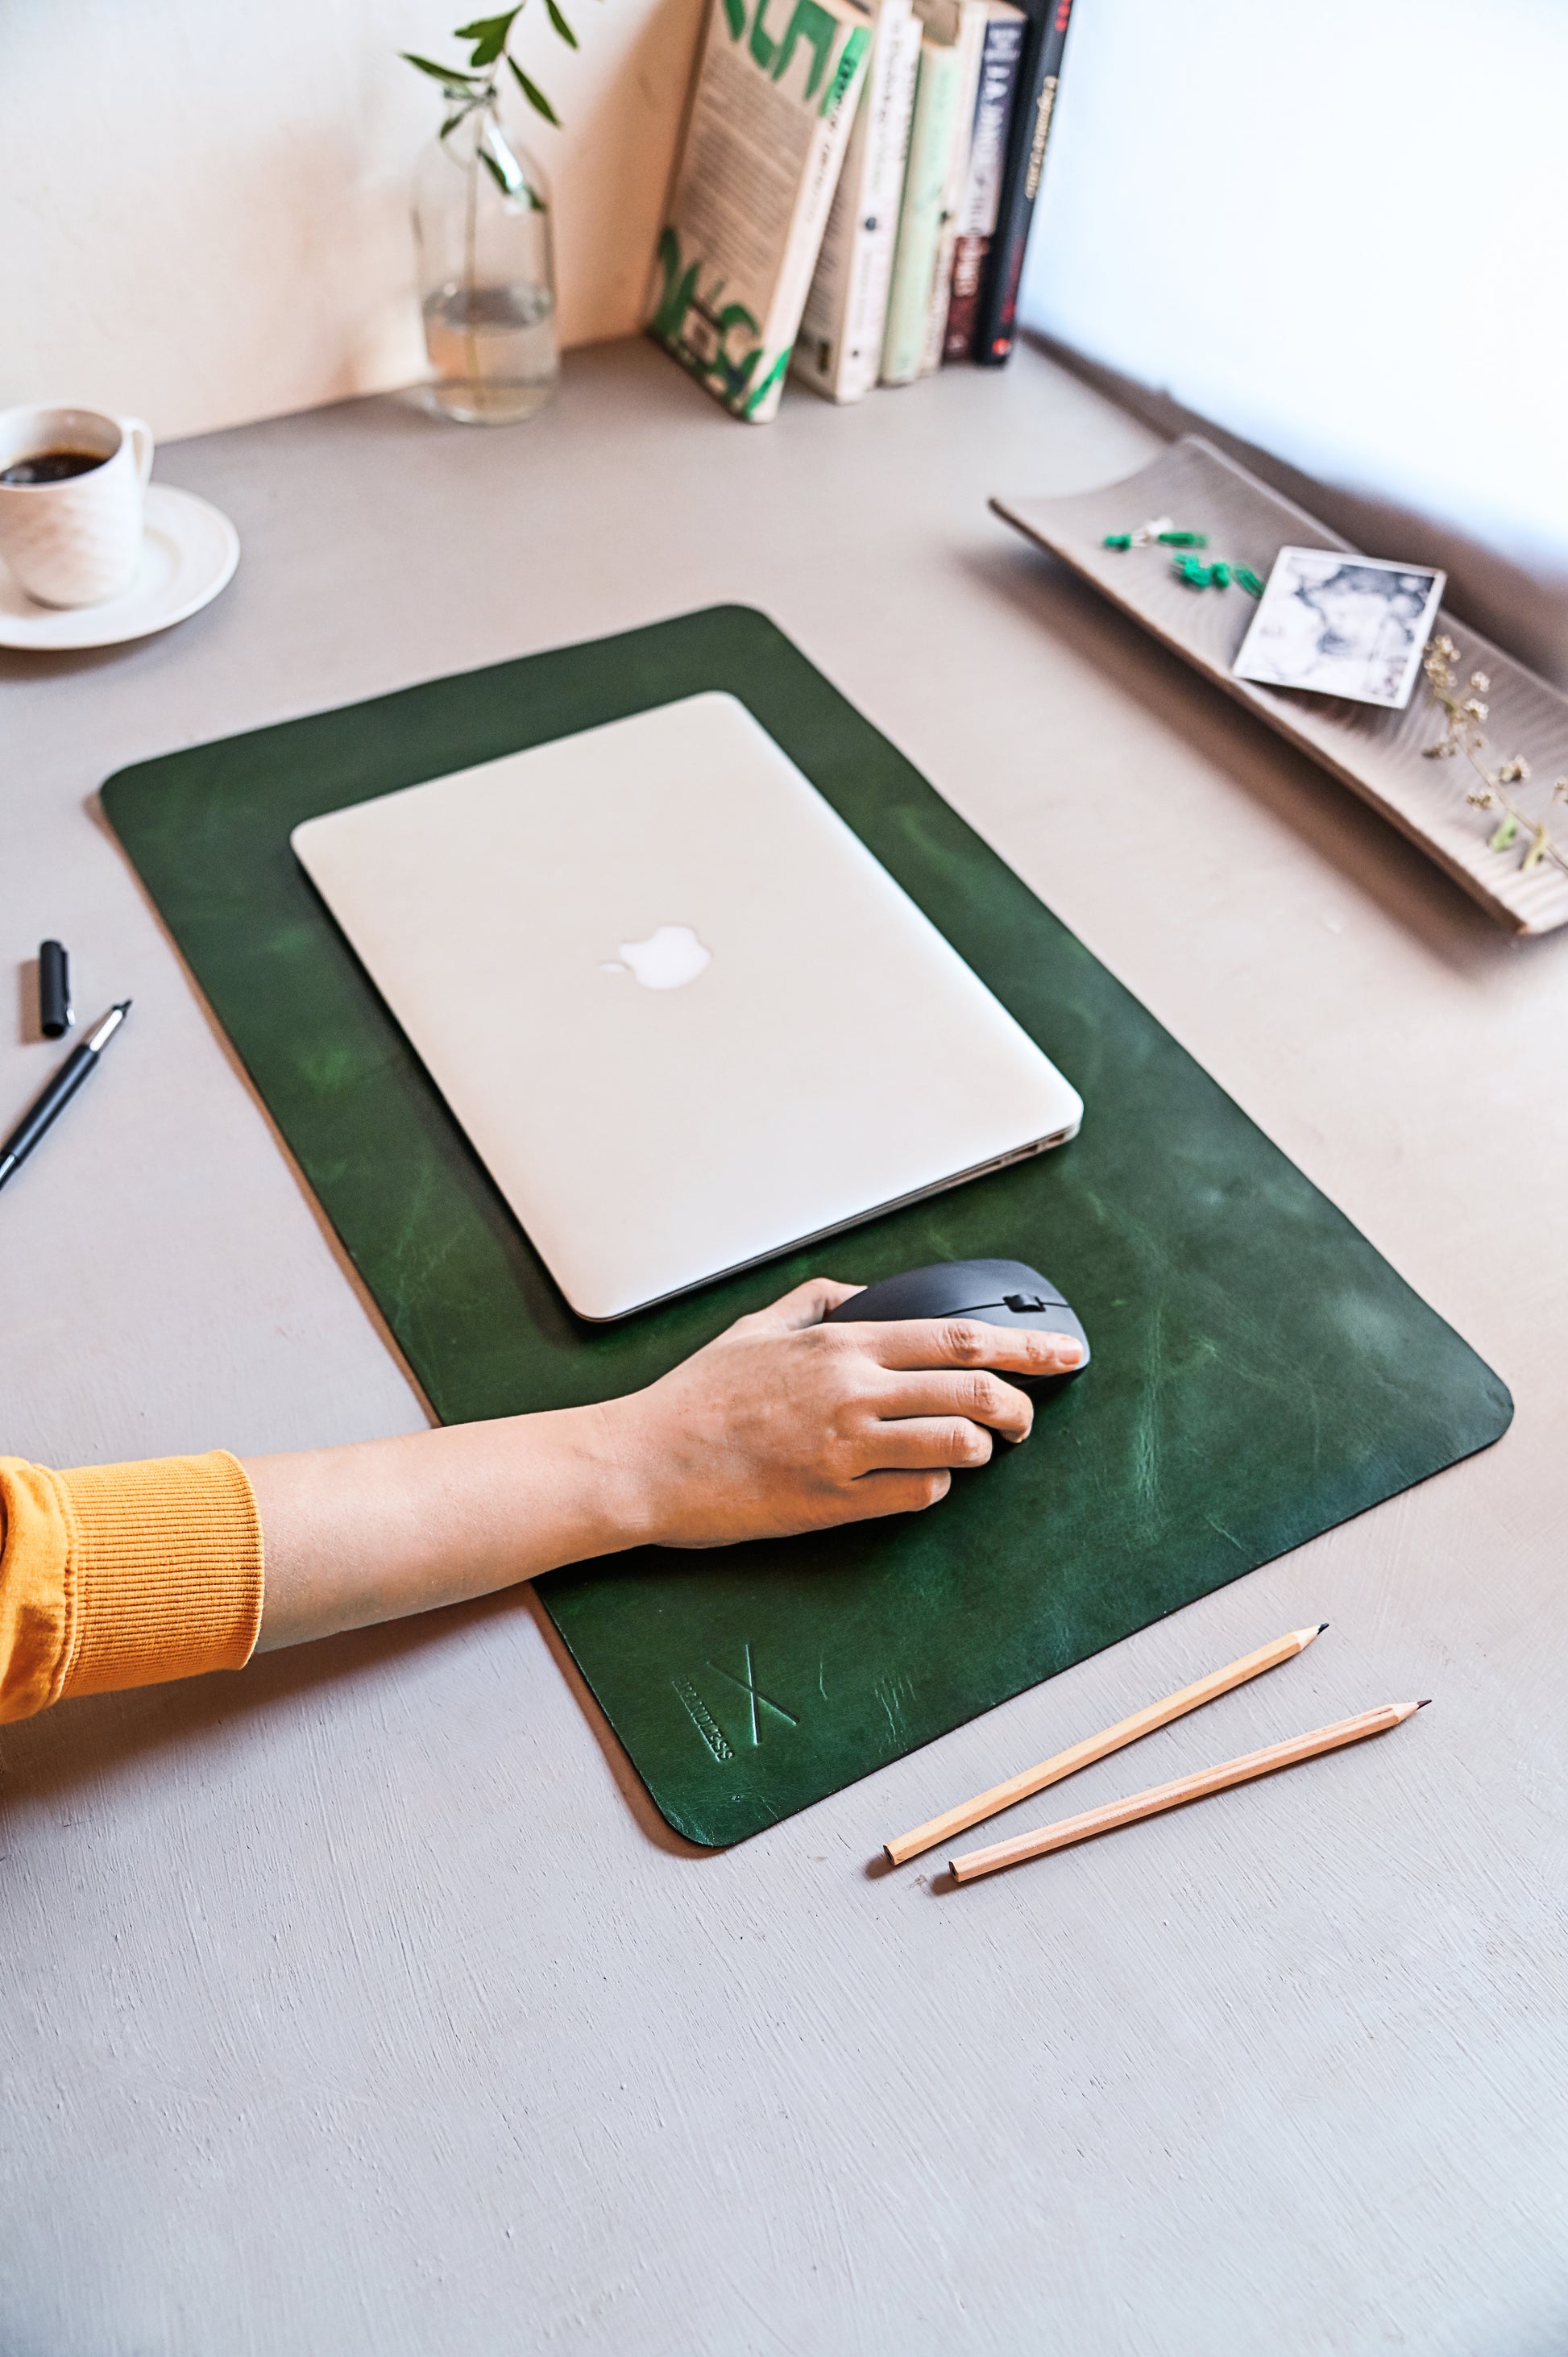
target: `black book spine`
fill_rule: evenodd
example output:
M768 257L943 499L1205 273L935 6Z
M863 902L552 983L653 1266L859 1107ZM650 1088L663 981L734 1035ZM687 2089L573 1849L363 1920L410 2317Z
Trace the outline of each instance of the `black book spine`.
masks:
M1073 0L1031 0L1028 30L1013 109L997 221L981 288L972 359L981 365L1001 366L1011 354L1019 285L1033 209L1042 177Z

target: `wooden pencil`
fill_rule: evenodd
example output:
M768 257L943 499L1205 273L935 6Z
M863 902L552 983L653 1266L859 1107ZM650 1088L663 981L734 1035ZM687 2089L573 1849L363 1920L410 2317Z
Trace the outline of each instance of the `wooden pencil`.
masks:
M949 1860L955 1881L966 1882L1028 1858L1037 1857L1391 1729L1425 1706L1424 1702L1410 1702L1369 1711L1041 1828Z
M1328 1626L1325 1623L1293 1631L1098 1733L937 1816L885 1845L885 1855L895 1867L1134 1741L1300 1653Z

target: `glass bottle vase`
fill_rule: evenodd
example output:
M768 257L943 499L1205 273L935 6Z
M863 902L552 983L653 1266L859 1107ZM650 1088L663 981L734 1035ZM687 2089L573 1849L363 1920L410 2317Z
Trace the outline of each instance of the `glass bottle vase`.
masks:
M471 105L424 154L415 177L413 213L425 343L432 371L431 395L440 412L462 423L500 425L521 422L542 407L553 392L560 372L549 187L532 156L510 135L494 95Z

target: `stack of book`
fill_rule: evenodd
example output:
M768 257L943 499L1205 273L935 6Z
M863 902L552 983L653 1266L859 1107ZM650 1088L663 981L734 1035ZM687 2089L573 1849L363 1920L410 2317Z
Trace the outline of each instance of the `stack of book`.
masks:
M1028 223L1042 175L1072 0L712 0L683 147L659 250L659 280L650 330L735 414L763 423L777 411L786 370L834 402L855 402L876 384L905 384L958 360L999 366L1009 356Z

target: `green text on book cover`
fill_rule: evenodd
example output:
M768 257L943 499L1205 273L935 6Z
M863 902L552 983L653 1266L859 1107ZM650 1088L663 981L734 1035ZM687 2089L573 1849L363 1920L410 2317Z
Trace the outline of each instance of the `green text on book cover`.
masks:
M872 35L860 10L843 0L714 0L671 210L658 244L658 290L649 329L735 414L759 423L776 409L849 125L848 103L856 90Z

